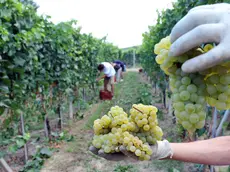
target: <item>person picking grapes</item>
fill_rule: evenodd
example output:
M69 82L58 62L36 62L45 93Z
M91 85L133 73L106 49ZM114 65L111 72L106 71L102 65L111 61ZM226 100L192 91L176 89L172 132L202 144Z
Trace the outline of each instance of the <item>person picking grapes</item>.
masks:
M120 82L121 75L122 69L120 65L121 64L113 63L112 64L116 72L115 77L116 77L116 81L117 83Z
M230 35L229 31L230 27L230 4L221 3L221 4L199 6L194 8L173 27L170 37L172 44L170 48L169 56L174 57L181 55L190 50L199 46L204 43L214 42L219 45L205 53L184 62L181 69L187 73L200 72L217 65L230 60ZM151 160L158 160L169 159L187 162L211 165L230 165L230 136L221 136L223 137L212 138L212 139L186 143L170 143L166 140L156 142L156 144L151 146L152 151ZM127 149L122 146L119 147L120 153L107 154L103 150L99 150L93 146L90 146L89 150L95 154L109 160L114 160L116 161L130 159L137 160L137 157L132 153L127 151Z
M108 91L108 85L112 86L111 87L111 93L113 97L114 93L114 81L115 73L116 73L113 66L110 63L106 62L102 62L102 63L98 65L98 69L99 71L104 73L105 75L102 76L96 79L98 81L104 78L104 90L107 91Z
M124 71L125 73L125 66L124 62L123 62L119 60L116 60L112 63L118 64L121 68L122 70L120 72L121 82L122 82L124 78L123 73Z

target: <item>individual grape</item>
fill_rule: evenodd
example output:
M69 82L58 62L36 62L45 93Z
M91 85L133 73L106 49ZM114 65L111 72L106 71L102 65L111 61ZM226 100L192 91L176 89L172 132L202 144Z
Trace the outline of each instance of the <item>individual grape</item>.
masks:
M206 44L203 48L204 52L207 52L214 48L214 46L210 44Z
M204 97L202 96L198 96L198 100L197 103L200 104L205 104L205 102L206 102Z
M182 81L176 81L175 86L177 88L178 88L182 85L181 82Z
M106 153L110 153L111 152L111 148L109 146L105 146L104 151Z
M222 75L221 77L220 75L220 83L224 85L230 84L229 82L228 84L228 77L226 75Z
M217 91L216 87L213 85L207 85L207 92L211 95L215 94Z
M185 111L181 111L183 112L178 112L180 113L180 117L182 121L186 121L189 120L189 116L187 112Z
M157 54L159 54L161 49L159 45L160 44L156 44L154 49L154 53Z
M142 120L138 120L137 125L139 126L137 127L142 127L144 125Z
M114 135L117 131L117 128L112 128L111 131Z
M144 125L143 129L146 131L149 131L150 128L149 125Z
M181 85L179 88L179 92L184 91L188 88L187 87L186 85Z
M186 105L185 108L186 112L190 113L190 114L195 112L195 108L196 109L194 105L190 103Z
M121 127L122 130L125 131L127 130L127 125L126 124L122 124Z
M140 155L141 157L141 152L138 148L135 152L135 155L139 157Z
M218 100L220 100L222 102L226 102L228 98L228 96L226 94L222 93L220 95L219 93Z
M135 146L131 146L130 149L131 152L135 152L136 151L136 147Z
M204 83L204 82L202 78L198 76L193 80L193 83L198 86L199 85L205 84Z
M187 121L183 121L182 124L183 127L188 130L192 128L192 124L191 123Z
M191 114L189 118L189 119L192 124L197 124L195 123L199 122L199 116L196 114Z
M194 84L190 84L189 86L188 84L187 91L192 94L197 92L197 88Z
M145 117L144 119L143 117L142 122L144 125L148 123L148 121Z
M180 99L184 101L189 100L190 96L190 93L187 91L182 91L180 94Z
M182 83L182 84L186 85L190 85L191 81L191 79L187 76L185 77L183 77L181 81Z
M191 94L190 99L192 102L197 102L198 98L198 95L196 93L192 93L194 94Z
M224 92L228 90L228 85L224 85L219 83L220 84L216 84L216 88L218 92Z
M176 102L178 103L174 103L174 108L179 111L183 111L185 109L184 104L183 102Z
M151 148L149 148L148 151L145 152L149 155L152 155L153 152Z
M195 110L197 113L202 111L203 110L204 110L203 106L200 104L196 104L194 105L196 110Z
M164 60L165 57L160 54L158 55L157 55L155 59L158 64L163 64Z
M203 128L205 124L205 120L203 120L199 121L199 122L195 124L197 129L199 129Z
M208 78L211 84L218 84L219 83L219 79L218 75L213 75Z
M145 155L144 158L144 160L150 160L150 156L149 155Z
M220 101L216 101L216 105L215 105L218 110L226 109L227 106L225 102Z
M174 102L178 102L182 99L180 99L180 95L177 93L175 93L175 95L174 93L172 97L173 101Z
M130 142L130 139L127 137L125 137L123 141L126 145L127 144Z

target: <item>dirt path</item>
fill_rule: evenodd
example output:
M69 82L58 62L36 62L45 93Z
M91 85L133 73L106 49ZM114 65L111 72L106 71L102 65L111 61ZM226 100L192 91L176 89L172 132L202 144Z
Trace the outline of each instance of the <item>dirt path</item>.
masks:
M181 169L183 167L182 163L179 163L175 161L154 161L133 163L131 162L115 162L107 161L94 155L88 151L88 148L93 136L93 129L86 129L85 127L88 122L93 114L97 112L99 108L103 108L105 107L100 105L107 103L101 101L101 103L95 104L85 113L85 117L81 120L74 123L70 128L70 133L74 136L75 140L71 142L67 143L63 145L59 152L55 153L51 158L46 161L43 167L42 172L114 172L152 172L154 171L159 172L168 171L169 168L173 167ZM127 72L132 74L132 76L127 77L123 83L121 83L117 95L113 101L114 104L119 104L119 100L121 104L130 99L128 95L122 95L127 92L129 84L136 85L131 82L138 83L136 84L143 82L143 78L137 73L138 69L129 69L133 72ZM159 122L164 126L163 131L167 129L166 134L167 135L171 134L173 124L170 123L171 118L167 119L167 123L166 121ZM134 93L132 93L136 91L131 90L131 96L135 97Z

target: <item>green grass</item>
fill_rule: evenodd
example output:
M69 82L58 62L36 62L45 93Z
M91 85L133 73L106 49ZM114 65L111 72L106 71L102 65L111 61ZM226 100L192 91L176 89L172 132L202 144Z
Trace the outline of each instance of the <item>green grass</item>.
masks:
M104 109L107 109L108 103L103 103L99 105L97 109L89 118L87 122L84 127L84 129L91 129L93 125L94 121L95 120L99 118L101 115L102 117L102 115L104 111Z
M118 165L120 164L116 165L113 171L114 172L139 172L135 166L131 165Z
M184 163L182 162L177 161L173 160L156 160L152 161L151 167L152 166L153 166L158 169L161 170L168 171L173 168L178 169L176 170L183 171L184 169Z

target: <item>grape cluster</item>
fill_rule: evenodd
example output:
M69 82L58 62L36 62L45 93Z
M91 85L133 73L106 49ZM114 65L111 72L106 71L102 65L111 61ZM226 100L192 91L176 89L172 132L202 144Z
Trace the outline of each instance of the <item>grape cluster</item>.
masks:
M130 110L130 115L124 112L122 108L118 106L112 107L111 108L107 115L102 116L102 118L94 121L94 127L93 125L95 135L92 142L93 146L99 149L104 151L106 153L112 153L119 152L119 146L125 146L126 150L131 152L137 156L141 160L149 160L152 152L150 145L155 144L157 140L162 140L163 133L161 129L158 125L157 116L157 108L153 106L149 106L140 104L134 104Z
M130 121L132 122L138 127L139 133L137 133L137 135L143 142L147 142L151 144L155 144L157 140L161 140L163 133L161 129L158 125L157 114L158 109L156 107L152 106L147 106L140 104L138 105L133 105L132 109L130 111Z
M230 107L230 73L228 73L228 68L224 66L215 66L217 67L213 67L207 76L205 80L205 81L207 88L207 94L206 99L209 105L216 107L218 110L222 110L229 109Z
M208 104L212 106L217 108L218 110L222 110L229 109L230 107L230 62L226 62L208 69L200 73L205 76L206 92L206 100ZM211 44L207 44L203 47L203 51L206 52L210 51L210 50L215 47Z
M206 44L203 48L199 48L191 50L185 54L178 57L169 57L168 54L171 45L169 36L162 39L159 43L155 45L154 52L157 55L155 60L159 64L161 69L169 76L170 84L170 88L172 92L173 106L175 110L175 114L177 118L178 123L182 124L182 126L190 132L194 132L195 130L203 127L205 123L206 114L205 109L206 103L220 110L225 110L230 108L230 62L225 62L221 64L200 72L189 74L184 73L181 69L181 65L187 60L196 56L200 55L209 51L214 47L212 44Z
M181 65L187 60L202 53L201 50L194 50L187 53L179 57L169 57L168 54L170 46L170 38L166 37L161 40L155 47L154 52L157 54L156 61L159 65L160 63L160 68L169 76L170 86L172 93L173 106L175 110L175 116L177 117L177 121L186 129L192 134L196 129L199 129L203 127L205 123L206 113L205 107L206 107L205 95L205 91L206 87L204 80L204 76L198 73L189 74L185 73L181 70Z

